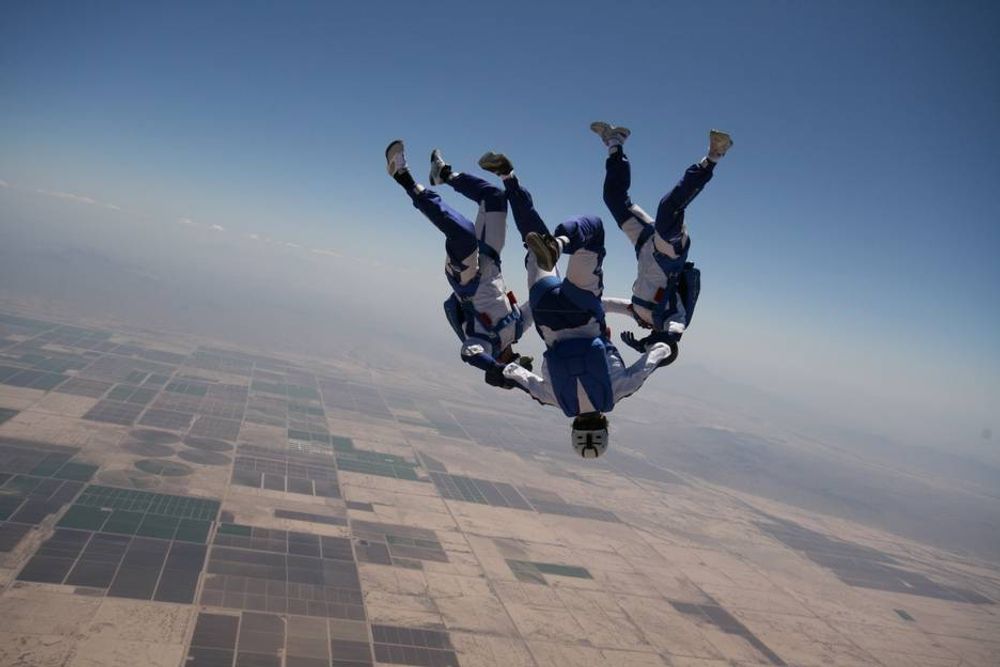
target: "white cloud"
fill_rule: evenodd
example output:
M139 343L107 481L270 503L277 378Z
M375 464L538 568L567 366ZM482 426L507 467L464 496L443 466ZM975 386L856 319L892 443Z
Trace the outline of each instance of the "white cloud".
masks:
M347 255L337 251L323 248L305 247L297 243L276 239L256 233L251 233L243 235L248 239L259 243L285 247L298 250L304 250L316 255L354 262L369 267L381 270L387 269L403 273L411 273L407 269L397 266L389 266L372 259ZM97 200L89 196L65 192L36 189L36 193L49 197L91 206L97 206L113 210L122 210L117 205ZM218 223L209 225L197 222L190 217L184 216L176 219L174 224L205 229L216 232L227 232L226 228ZM0 180L0 187L19 189L16 185Z
M67 200L90 205L98 205L97 201L89 197L70 193L38 189L37 192L41 194L55 198Z
M348 255L333 250L313 247L308 249L311 253L322 256L345 260L379 270L390 270L396 273L412 274L413 272L405 266L384 264L371 258Z
M6 188L10 187L9 183L3 180L0 180L0 187Z
M311 248L310 251L315 254L339 258L344 256L342 254L331 250L316 248Z
M55 198L93 206L97 206L107 208L113 210L122 210L117 205L96 200L88 196L65 192L55 191L50 191L42 189L36 189L36 192L42 195Z

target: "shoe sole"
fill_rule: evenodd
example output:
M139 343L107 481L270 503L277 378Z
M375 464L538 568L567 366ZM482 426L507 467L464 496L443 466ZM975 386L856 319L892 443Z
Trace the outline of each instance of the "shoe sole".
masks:
M392 153L393 155L403 149L405 143L401 140L394 140L389 144L385 150L385 155L387 159L388 159ZM399 146L399 150L393 150L395 146Z
M720 155L724 155L733 145L733 141L730 135L725 132L717 130L710 130L710 149L718 140L722 143Z
M555 264L551 257L550 248L546 243L544 237L536 233L532 232L526 237L525 242L529 249L535 257L537 265L543 270L550 271L554 268Z
M478 161L478 165L485 170L498 175L501 168L512 167L509 159L501 153L487 152Z
M404 152L404 142L401 140L393 140L387 147L385 151L386 163L387 171L391 177L395 174L392 169L393 159L397 154Z
M435 177L435 170L436 162L439 161L444 162L440 150L436 148L432 150L430 161L432 165L429 177L430 185L440 185L444 184L444 181Z

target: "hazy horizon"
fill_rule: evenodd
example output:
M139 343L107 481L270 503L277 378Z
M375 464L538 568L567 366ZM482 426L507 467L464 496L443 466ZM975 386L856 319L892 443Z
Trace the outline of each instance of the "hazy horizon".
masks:
M447 366L472 385L482 380L458 361L457 342L439 311L448 289L440 271L442 253L412 258L408 265L382 263L374 258L345 254L334 248L312 248L273 238L252 239L192 222L161 222L68 197L25 190L9 184L1 190L5 225L4 268L0 270L0 290L8 298L23 294L62 303L62 309L78 307L78 314L113 316L125 321L230 338L241 343L279 346L291 352L338 354L341 345L364 343L380 353L393 352ZM796 409L816 420L891 438L901 443L944 448L996 461L1000 457L988 436L996 396L990 393L991 375L984 369L966 369L968 384L961 391L978 391L978 404L962 405L962 396L940 376L934 388L911 386L912 375L934 373L923 361L903 368L891 359L878 359L884 382L907 384L908 392L887 397L883 383L873 386L838 373L835 377L815 377L829 362L780 331L760 332L759 339L779 348L756 356L739 323L727 323L714 302L714 280L683 349L682 364L698 367L729 384L745 386L773 400L775 407ZM505 272L512 287L520 294L521 250L509 246ZM409 298L394 305L391 312L372 304L404 282ZM846 350L830 350L831 358L854 354L879 356L855 342ZM657 375L657 383L679 392L670 372ZM537 353L541 345L530 332L521 346ZM632 328L626 320L612 317L610 323L615 332ZM627 283L619 275L607 283ZM413 225L424 222L413 212Z

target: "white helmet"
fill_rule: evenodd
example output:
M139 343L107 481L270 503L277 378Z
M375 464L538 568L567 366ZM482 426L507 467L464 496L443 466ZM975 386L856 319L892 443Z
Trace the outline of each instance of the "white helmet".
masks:
M606 451L609 441L608 420L604 415L598 412L592 412L577 416L572 423L571 442L576 452L583 458L596 458L600 456Z

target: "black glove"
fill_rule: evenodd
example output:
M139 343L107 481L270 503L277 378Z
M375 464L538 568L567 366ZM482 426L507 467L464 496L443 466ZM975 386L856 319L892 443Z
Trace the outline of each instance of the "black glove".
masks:
M652 345L659 342L663 342L668 344L671 351L671 355L659 363L657 367L664 367L670 365L677 359L679 350L676 340L677 336L660 332L654 332L641 339L637 339L632 332L623 332L620 337L623 342L644 355Z
M499 365L494 365L494 366L485 371L485 379L486 383L492 386L506 389L510 389L514 386L511 381L504 377L503 372L503 366Z
M518 355L514 361L516 363L522 367L529 371L533 371L533 357L522 355Z
M638 340L632 332L623 332L620 337L623 342L642 354L646 353L653 344L661 342L669 344L673 348L677 347L675 346L681 335L655 331L645 337Z
M637 339L633 333L629 331L620 333L620 338L625 344L639 352L641 354L645 353L645 338L641 339Z

